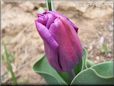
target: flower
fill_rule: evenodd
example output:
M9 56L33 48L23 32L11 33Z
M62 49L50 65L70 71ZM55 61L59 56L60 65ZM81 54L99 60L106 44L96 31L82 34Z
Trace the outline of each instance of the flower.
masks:
M67 72L72 70L75 66L75 65L79 63L82 57L83 49L81 45L80 40L77 33L78 33L78 29L69 19L62 15L54 11L47 11L41 14L38 14L38 18L35 22L37 30L39 33L44 42L45 51L48 61L52 67L56 69L58 71Z

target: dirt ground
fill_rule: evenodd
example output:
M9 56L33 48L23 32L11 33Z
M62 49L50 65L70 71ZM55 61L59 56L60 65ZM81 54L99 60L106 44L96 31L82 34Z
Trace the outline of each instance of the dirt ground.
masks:
M35 73L32 69L32 67L35 62L38 58L44 54L44 49L43 42L36 30L35 26L34 21L37 17L36 15L46 8L45 3L44 1L38 2L40 1L15 1L17 0L12 1L2 0L1 3L1 30L2 32L1 37L2 43L1 50L1 54L3 54L4 53L3 42L7 45L6 46L11 53L13 53L14 57L15 57L13 62L11 63L13 67L13 71L15 72L19 84L25 83L32 84L42 84L46 83L44 79L39 75ZM82 45L88 50L88 58L96 63L105 62L103 61L113 60L113 54L112 50L113 44L113 3L111 0L109 1L102 0L100 1L86 1L88 0L82 1L73 1L75 2L65 0L61 1L60 0L56 0L54 1L55 5L55 9L66 16L71 19L71 21L75 23L79 28L79 33L78 33L81 40ZM8 75L3 59L2 62L1 71L2 83L10 83L12 78ZM105 47L103 46L106 45Z

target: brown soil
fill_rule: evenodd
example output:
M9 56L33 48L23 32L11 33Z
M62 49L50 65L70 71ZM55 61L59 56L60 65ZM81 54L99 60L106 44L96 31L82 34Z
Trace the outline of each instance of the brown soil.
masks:
M1 40L6 44L6 46L11 53L13 53L15 58L13 63L12 64L18 80L18 83L39 84L41 84L46 83L44 79L39 75L35 73L32 69L32 66L38 58L44 54L43 42L36 30L35 26L34 21L37 17L36 14L44 9L45 9L45 4L42 0L42 2L38 2L34 1L35 2L30 1L10 2L2 0L1 3L1 8L2 6L1 12L2 16L1 17L1 21L2 25L1 26L2 36ZM98 1L94 2L85 0L86 1L74 1L76 2L68 1L63 1L57 0L59 1L55 1L55 9L69 18L79 27L79 33L78 33L82 43L83 47L85 47L88 51L88 58L96 63L98 63L113 59L112 51L113 41L113 2L111 1ZM7 72L5 65L4 66L4 61L2 61L1 72L2 79L2 83L10 83L10 77ZM106 54L102 53L101 51L103 44L106 44L109 51L111 51ZM2 42L1 51L2 55L4 53L3 44Z

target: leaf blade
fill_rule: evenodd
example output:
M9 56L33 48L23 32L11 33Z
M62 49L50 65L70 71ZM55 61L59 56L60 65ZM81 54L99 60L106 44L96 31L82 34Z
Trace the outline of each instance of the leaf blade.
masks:
M108 66L112 64L111 60L110 62L105 62L91 67L82 71L78 74L77 75L73 80L72 79L71 85L78 84L89 84L87 85L93 84L91 85L96 84L94 85L101 84L114 84L113 81L114 83L114 76L112 76L112 73L111 74L110 73L111 72L113 71L111 70L110 69L107 73L103 73L108 75L105 76L109 75L110 74L110 76L112 77L100 77L104 75L99 75L103 72L100 71L99 73L98 71L96 72L97 69L94 67L99 67L99 69L104 66L105 63L105 67L107 64ZM102 71L104 71L103 69ZM111 69L111 66L110 67Z
M58 73L50 66L45 56L43 57L39 60L33 65L33 70L43 76L46 80L48 84L66 84L66 83ZM54 79L55 79L55 80L54 81Z

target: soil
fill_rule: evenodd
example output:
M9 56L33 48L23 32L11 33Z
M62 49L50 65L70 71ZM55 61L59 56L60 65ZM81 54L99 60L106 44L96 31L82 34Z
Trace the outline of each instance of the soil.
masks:
M44 1L42 0L41 2L37 1L10 1L2 0L1 3L1 32L2 30L1 38L2 42L1 47L1 54L3 55L4 52L3 43L5 43L7 48L9 49L7 50L15 56L14 61L10 64L12 64L13 70L16 74L17 80L18 78L18 83L38 84L42 84L46 83L44 79L39 75L35 73L32 69L33 64L43 55L44 55L44 49L43 42L36 29L34 22L37 17L37 13L39 13L46 9L46 6ZM55 5L55 10L62 14L63 14L68 17L71 21L77 25L79 29L78 34L80 38L82 44L84 48L86 48L88 52L88 58L93 61L93 62L98 63L110 60L113 60L113 54L112 50L113 44L113 1L102 1L104 0L98 1L87 1L89 0L81 1L73 1L75 2L65 0L61 1L60 0L56 0L54 1ZM11 78L7 72L7 70L3 60L2 61L1 71L2 83L11 83ZM107 49L104 49L103 45L107 45Z

